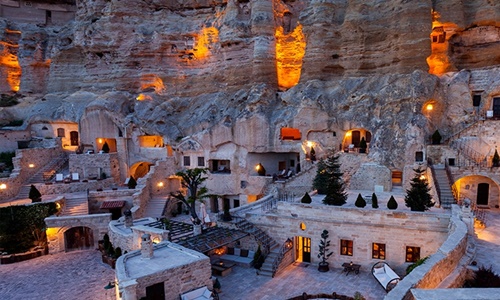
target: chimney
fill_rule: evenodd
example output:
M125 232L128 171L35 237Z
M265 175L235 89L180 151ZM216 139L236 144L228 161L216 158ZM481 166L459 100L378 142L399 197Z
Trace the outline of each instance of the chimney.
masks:
M141 248L141 257L151 259L153 256L153 243L151 239L151 235L147 233L146 233L142 235Z
M133 226L133 221L132 212L130 210L126 210L123 214L124 214L125 220L124 224L126 228L129 228Z

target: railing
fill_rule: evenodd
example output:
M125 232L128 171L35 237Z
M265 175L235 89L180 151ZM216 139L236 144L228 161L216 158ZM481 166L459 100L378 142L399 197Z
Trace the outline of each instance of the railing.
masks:
M479 121L484 121L486 118L486 113L483 111L475 115L475 118L473 122L468 124L466 123L460 123L462 124L457 126L459 126L459 128L450 134L444 137L443 140L445 143L450 142L451 139L456 137L460 137L460 134L463 132L479 123Z
M469 166L469 164L465 163L468 162L472 163L472 165L479 167L488 167L487 154L486 156L478 152L471 147L467 145L463 142L452 142L451 147L458 151L459 155L461 154L468 160L465 162L460 161L459 161L458 165L461 166Z
M432 159L430 158L427 159L428 163L429 168L430 167L434 184L438 197L440 201L441 206L442 205L441 196L441 191L438 180L437 179L435 171L433 165Z
M262 252L265 257L268 253L269 254L271 246L271 242L274 240L269 236L262 230L256 227L255 225L243 218L238 216L232 216L232 221L235 226L241 230L249 234L253 235L258 242L262 245ZM222 215L219 215L220 220L221 219Z
M272 277L274 277L279 267L279 266L282 261L285 254L293 248L294 247L290 247L290 246L287 239L282 245L278 254L278 256L276 256L272 264Z

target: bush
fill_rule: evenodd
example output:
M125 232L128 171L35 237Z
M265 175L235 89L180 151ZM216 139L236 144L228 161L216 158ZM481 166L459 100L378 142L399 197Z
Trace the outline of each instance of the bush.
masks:
M492 159L492 166L495 167L499 167L500 165L500 157L497 151L497 149L495 149L495 152Z
M110 148L107 142L104 142L103 146L101 150L105 153L109 153L110 149Z
M6 94L1 94L0 97L0 107L8 107L16 105L19 103L16 96L14 95L11 96Z
M442 136L441 135L437 129L433 134L432 137L432 144L437 145L441 143Z
M391 196L387 204L387 208L393 210L397 209L398 205L398 204L393 196L391 194Z
M136 180L132 177L134 176L130 176L129 180L127 184L128 188L131 189L135 189L136 185L137 187L137 183Z
M421 265L429 258L427 257L423 258L422 258L418 260L414 263L410 265L406 268L406 274L408 275L412 270Z
M252 263L254 268L256 269L260 269L265 260L265 258L262 254L261 247L259 243L257 251L254 254L254 255Z
M465 281L464 286L466 288L496 288L500 287L500 276L492 271L492 265L487 269L482 265L478 270L474 272L473 278Z
M378 203L378 199L375 193L373 193L372 196L372 208L379 208Z
M117 259L118 258L122 255L122 249L120 247L116 247L118 248L115 248L114 257L115 258Z
M302 196L301 203L305 203L308 204L312 202L312 200L309 194L308 195L307 191L303 197Z
M38 189L32 184L30 188L29 195L28 197L32 200L32 203L39 202L41 202L42 201L41 196L42 196Z
M366 202L362 196L360 195L362 194L358 194L358 196L355 202L355 206L360 208L364 208L366 206Z

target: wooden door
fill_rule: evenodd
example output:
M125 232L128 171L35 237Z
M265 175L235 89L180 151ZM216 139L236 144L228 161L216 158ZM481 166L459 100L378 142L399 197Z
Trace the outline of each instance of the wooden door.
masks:
M361 139L360 136L360 131L354 130L356 131L352 131L352 143L356 148L359 147L360 139Z
M477 197L476 201L477 205L488 205L489 191L489 184L487 183L480 183L479 185L478 183Z
M302 245L303 243L302 252L303 262L307 262L310 263L311 261L311 240L310 238L302 237Z

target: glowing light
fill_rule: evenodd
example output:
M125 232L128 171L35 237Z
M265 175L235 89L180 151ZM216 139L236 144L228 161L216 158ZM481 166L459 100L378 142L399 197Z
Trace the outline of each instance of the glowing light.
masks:
M302 64L302 60L304 56L306 46L305 37L302 31L302 25L298 24L292 32L285 34L283 27L278 27L275 32L276 44L276 59L278 83L279 86L285 88L290 88L296 85L299 81L301 73Z
M163 187L164 185L164 183L162 182L160 182L156 185L159 187Z
M0 184L0 190L4 190L8 187L7 186L6 184Z
M308 141L307 140L307 145L309 148L313 147L314 144L312 143L314 142Z
M154 74L143 74L141 77L141 89L145 90L146 89L152 88L154 89L156 94L161 94L166 91L163 81L161 78Z
M425 175L421 175L420 178L420 180L425 180L426 179Z
M219 30L214 27L210 27L206 28L203 28L201 32L195 39L195 55L196 59L202 59L206 58L211 55L212 44L217 43L219 38Z
M143 94L139 94L136 98L136 100L141 101L148 100L152 100L152 97L148 95Z
M352 136L352 132L350 131L346 133L346 137L348 137Z
M449 37L453 35L454 31L458 29L458 26L455 24L450 22L442 23L439 20L441 15L436 11L431 11L432 15L432 31L430 35L431 43L431 55L426 59L429 66L429 74L440 75L453 70L453 66L448 56L448 48L449 44L448 41Z
M223 248L216 248L214 251L215 254L218 255L223 255L225 253L225 249Z
M60 210L61 206L62 205L58 202L56 202L56 209L59 210Z
M18 45L11 44L6 42L0 41L1 48L4 50L0 52L0 70L5 69L7 74L6 79L8 84L13 92L18 92L20 88L21 77L22 71L17 57ZM0 76L4 77L5 75Z
M153 238L152 242L155 244L157 244L161 242L160 238L158 237L154 237L156 238Z
M98 141L98 143L102 144L103 143L103 139L101 138L99 138Z
M261 166L260 163L256 165L255 168L257 171L260 170L261 167L259 166Z
M29 166L29 168L34 168L35 166L35 165L31 163L27 166Z
M433 105L431 104L427 104L426 109L428 111L432 111L433 109Z

